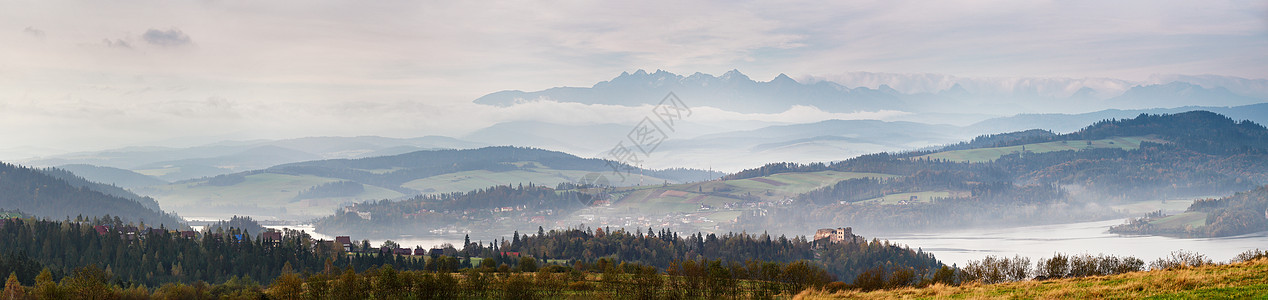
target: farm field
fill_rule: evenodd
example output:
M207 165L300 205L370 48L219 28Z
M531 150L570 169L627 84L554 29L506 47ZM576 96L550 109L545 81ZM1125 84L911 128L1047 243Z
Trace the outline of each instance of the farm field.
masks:
M560 170L544 168L529 168L525 169L498 172L485 170L464 171L439 175L418 179L404 183L402 187L422 192L426 194L460 192L464 192L498 185L530 183L552 187L565 182L577 182L586 175L594 172L575 170ZM647 176L640 177L636 173L627 176L627 182L634 183L642 182L658 184L666 182L675 183L664 179Z
M706 231L717 224L733 222L744 210L751 209L746 205L755 201L780 201L808 191L833 184L842 180L867 177L880 178L889 178L898 176L887 174L828 171L799 173L784 173L755 178L732 180L720 180L679 184L659 184L617 188L613 193L613 201L610 205L595 209L598 215L624 214L632 215L680 216L675 219L678 224L674 229L681 229L685 226ZM681 218L692 219L692 225L680 224ZM696 225L695 220L704 222Z
M1194 199L1169 199L1167 200L1156 200L1142 201L1123 204L1113 205L1113 209L1124 211L1129 214L1136 215L1143 214L1160 210L1169 214L1183 212L1193 203ZM1218 197L1208 197L1211 198L1220 198Z
M931 201L935 198L948 198L954 196L967 196L969 193L962 191L926 191L922 192L898 193L857 202L860 203L890 205L901 204L900 201L910 201L913 196L916 197L915 203L927 203Z
M946 151L924 155L915 158L942 159L959 162L988 162L1009 154L1025 151L1037 153L1098 148L1117 148L1127 150L1138 149L1143 141L1162 143L1161 139L1148 136L1138 136L1136 137L1117 137L1105 139L1086 141L1062 141L1031 144L1015 146Z
M638 207L683 203L682 208L690 207L693 212L700 204L717 205L727 202L734 202L749 197L764 201L771 201L794 197L800 194L844 180L864 177L883 178L898 177L888 174L828 171L793 173L781 173L763 177L733 180L720 180L680 184L640 186L618 189L619 197L617 204L640 206Z
M147 169L139 170L134 170L134 172L141 174L155 177L159 177L175 172L179 171L181 169L178 167L170 167L166 168Z
M1188 212L1169 216L1163 218L1151 221L1150 224L1165 228L1183 228L1187 226L1191 226L1195 228L1205 226L1207 214L1203 212Z

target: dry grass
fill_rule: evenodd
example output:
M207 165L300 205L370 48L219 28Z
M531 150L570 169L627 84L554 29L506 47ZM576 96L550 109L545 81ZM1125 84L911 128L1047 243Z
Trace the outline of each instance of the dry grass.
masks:
M859 299L1026 299L1079 298L1117 299L1153 297L1172 298L1243 298L1268 299L1268 258L1248 262L1159 271L1139 272L1118 275L1039 281L1027 281L988 285L978 284L967 284L959 286L934 285L923 288L906 288L893 290L868 292L844 291L834 293L807 290L798 295L793 299L836 299L840 298Z

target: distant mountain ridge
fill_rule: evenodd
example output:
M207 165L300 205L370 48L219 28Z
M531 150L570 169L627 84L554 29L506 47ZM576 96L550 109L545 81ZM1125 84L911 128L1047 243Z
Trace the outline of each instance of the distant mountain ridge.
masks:
M612 80L600 82L588 88L562 87L535 92L513 91L501 91L475 99L474 103L501 106L509 106L520 102L547 99L564 102L634 106L646 104L654 105L660 102L669 92L673 92L692 106L710 106L743 113L769 113L785 111L795 105L813 106L830 112L850 112L864 110L902 110L908 108L895 91L883 89L850 88L826 81L809 84L801 84L782 73L770 81L755 81L736 70L729 71L718 77L697 72L689 76L683 76L660 70L650 74L643 70L638 70L633 73L624 72Z
M1230 81L1188 76L1162 83L1140 83L1125 89L1103 87L1103 92L1086 85L1068 94L1062 90L1079 81L1065 82L1065 86L1055 86L1059 81L1036 83L1025 80L1011 83L1018 87L1008 93L1001 94L996 91L971 91L959 82L936 92L902 93L884 84L874 87L850 87L828 80L817 80L801 83L782 73L769 81L756 81L734 69L718 76L700 73L684 76L661 70L650 73L640 69L633 73L625 72L610 80L599 82L590 87L559 87L530 92L514 90L499 91L477 98L473 103L500 106L509 106L524 102L542 100L581 103L632 106L657 104L667 93L673 92L692 106L708 106L741 113L776 113L785 111L796 105L815 107L823 111L840 113L889 110L924 113L988 113L1006 115L1035 111L1052 111L1075 113L1091 110L1116 109L1139 109L1196 105L1225 106L1248 105L1268 101L1255 87L1243 87L1254 80ZM1239 94L1219 86L1208 87L1179 80L1236 84L1237 89L1252 95ZM1129 84L1125 81L1108 81L1100 84L1120 85Z
M1235 120L1247 120L1260 124L1268 124L1268 103L1255 104L1238 106L1188 106L1172 108L1165 108L1130 110L1122 110L1114 109L1078 114L1020 114L1008 117L994 118L975 123L966 127L971 131L984 134L993 133L1018 131L1032 129L1042 129L1062 133L1072 132L1083 129L1089 124L1104 120L1133 118L1141 114L1173 114L1197 110L1209 111L1223 115Z
M354 137L311 137L281 140L227 141L189 148L133 147L94 152L75 153L25 161L25 165L44 166L56 166L74 164L85 164L137 171L171 182L266 168L287 163L333 158L351 158L400 153L428 149L472 148L486 145L447 137L429 136L405 139L370 136Z
M617 162L593 158L583 158L563 152L523 147L495 146L472 149L425 150L396 155L350 159L329 159L283 164L266 169L219 175L211 178L193 179L162 186L148 187L141 191L156 198L166 207L199 218L226 218L231 215L249 215L262 219L282 218L301 219L327 214L331 211L354 203L395 199L423 194L445 194L508 184L534 184L542 186L587 182L618 186L670 183L705 180L722 176L720 172L681 168L656 170L644 169Z
M562 152L539 149L507 146L497 146L463 150L426 150L391 156L351 159L320 160L280 165L264 170L268 172L291 174L303 174L344 179L400 191L409 194L418 192L401 188L401 184L414 180L442 174L473 170L508 171L518 168L510 163L525 162L535 162L547 168L559 170L575 170L595 172L612 172L614 167L621 170L638 170L636 167L617 162L593 158L583 158ZM651 176L656 176L656 170L641 170ZM370 170L391 170L379 173Z
M1114 137L1122 137L1154 135L1194 151L1218 155L1240 153L1268 153L1268 128L1249 120L1236 121L1226 116L1209 111L1197 110L1172 114L1140 114L1134 118L1101 120L1075 132L1060 135L1045 131L1034 130L978 137L971 142L945 148L947 149L1001 147L1055 141L1093 140ZM997 136L1012 138L986 142Z
M83 164L58 165L56 168L68 171L74 174L90 181L115 185L127 189L132 189L142 187L166 184L169 182L154 177L119 168L105 167Z

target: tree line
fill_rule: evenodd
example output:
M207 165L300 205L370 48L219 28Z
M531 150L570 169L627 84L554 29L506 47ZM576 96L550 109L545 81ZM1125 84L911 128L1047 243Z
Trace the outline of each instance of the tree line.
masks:
M438 272L457 272L465 268L512 269L534 271L549 263L598 272L621 262L654 268L663 273L694 272L688 260L702 267L718 264L736 274L739 265L751 269L747 275L733 275L736 279L770 280L774 273L758 276L751 272L767 263L792 264L818 275L797 277L849 280L865 269L878 265L897 265L923 271L935 269L940 265L931 254L879 241L842 243L813 243L804 238L736 233L680 236L668 230L628 231L620 229L576 229L544 231L539 227L538 234L514 235L511 239L485 244L466 241L461 249L448 249L443 255L430 257L393 255L389 252L349 253L332 242L316 241L302 231L284 230L281 240L268 240L236 227L212 229L197 237L187 237L163 228L142 229L134 233L119 229L129 227L115 217L106 216L75 222L52 221L29 219L5 219L0 228L0 266L14 272L21 283L28 284L35 282L35 269L46 269L54 279L73 276L77 269L95 265L110 275L110 283L125 286L137 285L154 287L165 283L224 282L236 278L270 283L288 270L298 273L317 273L350 268L360 271L390 264L399 269ZM629 269L622 272L633 273L638 270Z
M154 286L170 282L223 282L232 278L253 278L267 282L280 275L286 264L298 272L348 267L363 269L378 265L393 264L403 267L423 269L426 264L390 255L345 255L341 246L316 241L302 231L285 230L280 241L268 241L258 238L259 234L235 228L212 230L192 239L164 228L131 227L114 217L105 216L76 222L18 219L0 219L0 256L5 258L0 265L20 266L9 268L24 271L17 274L21 283L31 283L37 274L30 272L32 265L47 268L55 279L74 273L76 269L94 265L112 274L112 282L127 286L134 285ZM96 226L107 228L104 233L99 232Z

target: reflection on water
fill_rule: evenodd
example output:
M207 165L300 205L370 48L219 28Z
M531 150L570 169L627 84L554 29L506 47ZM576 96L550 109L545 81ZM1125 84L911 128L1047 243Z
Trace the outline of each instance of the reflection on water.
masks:
M456 248L461 250L464 236L431 236L424 238L420 238L405 236L391 240L404 247L411 248L420 247L427 249L446 243L452 244ZM313 226L308 224L302 224L300 225L274 226L264 226L268 228L279 229L287 228L293 230L300 230L304 231L314 239L334 240L334 237L316 232ZM385 240L370 239L370 244L374 247L380 246ZM364 239L354 236L350 237L357 243ZM473 243L482 241L473 239ZM491 241L483 241L486 245Z
M1148 262L1167 255L1176 250L1196 251L1215 261L1228 261L1237 254L1252 249L1268 249L1268 232L1221 238L1209 238L1187 239L1152 236L1123 236L1107 233L1109 226L1122 224L1124 220L1117 220L999 229L973 229L886 236L888 240L932 253L945 264L965 265L969 260L978 260L988 255L1009 256L1020 255L1031 258L1032 264L1040 258L1051 257L1054 253L1077 254L1110 254L1118 256L1133 256Z
M1030 257L1033 264L1040 258L1051 257L1054 253L1077 254L1110 254L1118 256L1133 256L1149 262L1180 249L1199 252L1216 261L1227 261L1239 253L1253 249L1268 249L1268 232L1221 238L1186 239L1152 236L1123 236L1107 233L1108 227L1124 223L1122 219L1105 221L997 229L973 229L886 236L893 243L903 244L932 253L944 263L963 266L970 260L978 260L988 255L1009 256L1019 255ZM429 248L446 243L452 244L461 250L463 235L447 237L403 237L392 240L403 246ZM286 228L305 231L316 239L334 240L332 236L316 233L311 225L294 225L290 226L265 226L277 229ZM376 247L382 244L383 240L370 240L371 245ZM491 241L472 241L487 244Z

